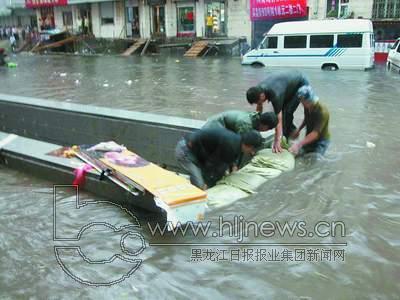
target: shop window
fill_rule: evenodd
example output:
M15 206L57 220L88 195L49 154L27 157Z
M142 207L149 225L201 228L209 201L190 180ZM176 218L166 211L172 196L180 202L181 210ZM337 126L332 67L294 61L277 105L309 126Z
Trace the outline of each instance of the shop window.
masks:
M307 36L285 36L284 39L284 48L306 48Z
M226 34L225 29L225 3L223 2L209 2L211 3L207 3L206 8L205 16L207 29L206 30L206 35L209 36L219 36L224 35Z
M278 37L266 37L260 47L262 49L276 49L277 47L278 41Z
M40 30L49 30L55 28L54 14L53 7L44 7L40 8L40 14L39 23L40 21L39 27L40 25Z
M334 37L333 35L313 35L311 36L310 37L310 48L329 48L333 47Z
M114 11L113 2L102 2L101 1L100 6L101 23L102 25L109 24L114 24Z
M361 48L362 46L362 39L363 35L361 34L341 34L343 35L338 35L337 46L339 48Z
M178 10L178 32L194 32L194 7L179 7Z

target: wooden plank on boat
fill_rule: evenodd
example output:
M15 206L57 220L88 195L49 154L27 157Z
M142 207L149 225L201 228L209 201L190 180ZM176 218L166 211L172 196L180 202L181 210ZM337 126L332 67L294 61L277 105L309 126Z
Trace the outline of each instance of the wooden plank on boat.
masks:
M113 170L121 174L142 186L148 191L169 206L180 205L194 201L205 200L206 196L206 193L190 183L189 181L173 172L164 169L155 164L147 161L138 155L130 151L126 150L121 153L117 154L118 158L115 158L115 161L122 161L125 159L136 163L135 165L125 166L118 164L105 155L104 157L99 160Z
M106 153L99 151L91 151L83 150L82 145L80 150L76 151L77 157L95 167L99 173L105 173L110 180L131 192L135 190L142 191L146 190L170 207L202 201L206 201L206 193L190 183L186 178L180 176L175 173L162 168L144 159L138 155L128 150L121 152Z
M144 56L145 52L146 52L149 45L151 41L149 38L146 42L146 43L141 53L141 56Z
M41 42L41 41L38 41L31 50L31 52L37 51L36 50L39 46L40 48Z
M42 51L48 49L56 48L62 46L66 44L75 42L78 39L74 35L63 40L41 46L36 47L36 46L30 51L35 52L37 52Z
M133 54L135 52L140 48L146 44L147 40L148 39L138 39L134 44L124 51L121 55L124 56L129 56Z
M25 50L30 44L31 42L27 40L15 51L18 53Z
M197 41L199 42L195 42L192 46L184 55L186 57L197 57L201 55L207 48L208 46L208 42L206 41Z

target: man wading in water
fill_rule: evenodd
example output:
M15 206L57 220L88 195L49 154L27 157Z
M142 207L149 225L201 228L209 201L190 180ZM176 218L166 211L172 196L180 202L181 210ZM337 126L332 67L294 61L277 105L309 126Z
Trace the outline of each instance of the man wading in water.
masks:
M282 135L289 138L296 129L296 127L293 123L293 115L299 104L299 100L296 96L297 91L303 86L309 84L305 76L301 73L297 71L284 71L270 74L267 78L256 86L249 88L246 95L249 103L258 105L256 109L259 113L263 111L263 102L271 102L275 112L278 117L278 124L275 129L275 139L272 148L273 152L282 152L281 141Z
M202 128L225 128L236 133L240 134L248 131L255 130L263 132L270 130L276 127L278 121L275 113L271 112L264 113L254 112L250 112L235 110L229 110L213 116L209 118Z
M319 98L314 94L313 89L309 86L302 86L297 93L298 98L304 107L304 120L298 129L293 133L293 137L297 138L301 130L306 126L306 135L304 139L290 147L289 151L295 154L312 153L316 153L322 155L324 155L330 143L329 120L329 112L326 106L319 102Z
M194 132L179 141L176 147L175 154L177 160L183 169L189 173L191 183L196 186L204 190L215 185L218 180L222 178L226 171L236 171L238 162L242 153L254 155L255 149L261 146L262 140L260 133L254 130L246 132L241 135L233 133L233 132L223 128L211 128L207 129L202 129Z
M6 63L5 58L7 55L6 56L4 48L0 48L0 66L6 66Z

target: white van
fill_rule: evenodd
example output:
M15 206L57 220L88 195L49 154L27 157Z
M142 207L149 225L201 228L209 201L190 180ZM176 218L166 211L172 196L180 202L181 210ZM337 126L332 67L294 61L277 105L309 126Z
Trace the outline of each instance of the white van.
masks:
M396 70L400 72L400 39L399 37L391 48L389 52L387 62L387 66L388 70L392 70L390 69Z
M321 20L301 21L277 23L270 30L257 48L250 51L243 56L242 63L246 65L312 67L327 69L368 69L373 67L374 63L374 42L373 26L371 20L359 19L346 19L344 20Z

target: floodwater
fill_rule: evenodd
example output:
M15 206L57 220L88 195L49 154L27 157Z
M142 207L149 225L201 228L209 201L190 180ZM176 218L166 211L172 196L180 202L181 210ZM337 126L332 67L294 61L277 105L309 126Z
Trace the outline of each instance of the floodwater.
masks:
M265 184L256 195L225 208L208 212L206 219L212 221L211 230L217 231L219 216L232 221L235 215L242 215L246 221L261 223L265 221L291 222L304 221L312 225L320 221L336 221L345 224L345 236L311 238L251 236L243 240L251 245L155 246L151 243L234 243L238 240L224 229L224 237L195 237L192 233L184 237L153 236L146 223L146 213L133 211L142 227L133 230L144 237L146 244L145 250L137 237L127 241L127 248L144 250L136 255L143 261L133 274L118 284L118 278L130 268L132 262L117 261L107 264L96 264L85 261L70 249L62 253L63 263L57 263L54 246L81 246L86 256L93 260L104 260L120 252L119 235L107 227L95 226L83 234L79 242L53 240L53 184L0 166L0 299L86 299L90 298L107 299L229 299L233 298L278 299L399 299L400 257L400 171L398 122L400 85L400 75L378 68L370 72L354 71L325 72L318 70L304 70L321 99L330 109L332 141L326 160L314 164L298 160L296 169ZM12 58L20 64L17 69L0 70L0 92L110 107L203 119L214 113L233 108L252 110L243 97L247 88L261 80L269 70L241 66L236 58L213 58L189 60L176 56L139 58L99 57L93 58L25 55ZM69 237L87 223L106 222L115 226L137 223L126 212L108 203L99 203L76 210L72 192L59 192L56 224L58 235ZM344 255L344 261L312 258L275 261L252 259L245 255L245 249L254 251L291 250L296 248L333 250ZM192 261L197 250L226 251L225 261L205 256L204 261ZM272 246L264 243L340 243L340 246ZM83 193L82 199L96 201L103 200ZM69 265L73 279L60 266ZM110 283L110 287L96 286L96 282ZM298 122L301 116L301 110L297 115ZM87 283L79 283L81 277Z

